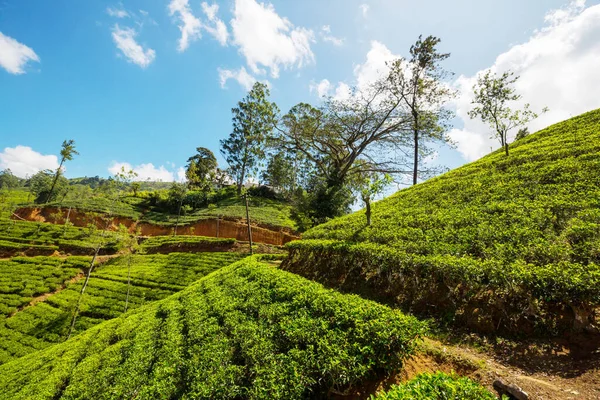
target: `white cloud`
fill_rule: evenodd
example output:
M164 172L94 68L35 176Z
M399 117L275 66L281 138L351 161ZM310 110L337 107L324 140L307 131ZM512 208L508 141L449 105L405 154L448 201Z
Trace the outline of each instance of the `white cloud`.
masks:
M58 159L56 155L43 155L33 150L31 147L19 145L13 148L8 147L2 152L0 152L0 170L9 169L11 170L13 174L21 178L31 176L40 171L46 169L56 170L59 165Z
M113 175L120 173L123 167L127 171L132 170L137 174L136 181L154 181L171 182L175 181L175 174L171 171L167 170L164 166L156 167L151 163L140 164L134 167L130 163L124 162L113 162L107 170ZM177 172L178 178L181 169Z
M29 47L8 36L7 36L0 32L0 67L2 67L11 74L21 74L25 73L24 66L30 61L39 62L40 60L37 54Z
M194 41L201 38L201 31L202 25L200 19L194 16L191 10L187 0L172 0L169 4L168 9L171 16L178 14L180 22L179 28L181 32L181 37L179 41L178 50L181 52L185 51L189 46L190 42Z
M383 44L377 41L372 41L370 50L367 52L365 63L354 66L354 76L355 82L352 84L360 91L365 90L373 83L387 74L389 70L386 63L401 57L394 54ZM337 100L347 99L351 94L351 86L345 82L340 82L334 86L327 79L323 79L318 85L310 85L311 92L316 91L319 97L331 95ZM330 93L333 89L333 94Z
M214 4L209 6L207 2L203 2L201 6L204 13L208 19L208 20L213 26L206 24L202 27L210 34L222 45L225 46L227 43L229 34L226 26L224 22L216 16L219 9L218 4Z
M358 6L363 16L364 17L366 18L370 9L370 6L367 4L362 4Z
M155 51L150 48L144 49L141 45L136 42L135 37L137 33L133 28L125 28L121 29L116 23L112 31L112 36L116 45L122 52L128 60L130 62L134 63L143 68L145 68L153 62L155 58Z
M311 83L310 86L310 92L316 92L318 96L320 98L328 96L331 88L331 84L329 80L325 79L324 79L317 83Z
M342 46L344 42L344 39L336 37L331 34L331 29L329 25L324 25L321 29L321 37L324 42L328 42L333 44L335 46Z
M246 59L247 64L254 73L265 73L261 66L269 69L272 77L277 79L281 67L288 68L296 67L301 69L304 65L314 63L314 55L309 44L314 41L314 31L301 27L296 27L286 18L279 17L272 4L259 3L255 0L235 0L234 17L231 23L233 35L233 42L238 46L241 53Z
M120 18L124 18L129 17L129 13L125 10L122 8L115 8L109 7L105 10L111 17Z
M255 77L248 73L244 67L241 67L238 71L232 70L218 68L220 84L222 88L226 88L226 84L229 79L234 79L243 87L247 90L250 90L256 81L257 81Z
M177 171L177 178L178 182L183 182L187 181L185 168L181 167L179 167L179 169Z
M550 11L545 18L547 25L532 35L525 43L516 45L498 56L491 69L499 74L510 69L521 77L515 86L517 92L523 96L523 101L515 104L518 108L525 102L530 103L533 111L540 111L544 106L548 106L550 111L528 125L531 133L549 125L590 110L600 107L600 98L594 88L600 87L600 75L597 70L600 63L600 5L585 7L585 1L575 0L564 8ZM457 144L458 151L468 160L474 160L488 153L491 147L495 149L501 146L496 139L490 139L491 129L477 120L470 120L467 113L471 107L472 87L476 80L476 75L470 77L460 76L455 83L461 94L455 101L457 115L464 121L464 128L452 130L450 134Z

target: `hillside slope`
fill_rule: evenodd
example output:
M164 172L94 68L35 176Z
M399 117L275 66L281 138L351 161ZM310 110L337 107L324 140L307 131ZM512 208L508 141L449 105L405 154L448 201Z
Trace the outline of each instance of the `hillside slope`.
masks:
M512 144L508 158L499 150L477 161L405 190L373 205L372 226L367 226L363 211L328 222L305 233L302 241L290 243L292 254L286 265L288 269L341 288L406 306L414 310L441 315L483 331L506 330L520 334L537 329L546 333L569 331L598 333L598 307L600 303L600 141L600 109L549 127Z
M423 324L399 312L355 296L342 295L252 258L225 267L200 280L182 292L132 311L119 318L100 324L67 341L0 366L0 398L20 399L95 398L277 398L288 399L314 397L358 383L380 371L396 370L413 350L416 340L423 330Z

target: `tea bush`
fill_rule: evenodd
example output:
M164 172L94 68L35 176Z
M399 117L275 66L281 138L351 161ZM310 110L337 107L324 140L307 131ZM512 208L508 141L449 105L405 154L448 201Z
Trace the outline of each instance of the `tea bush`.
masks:
M497 397L479 384L467 378L459 377L453 374L449 375L442 372L427 374L421 374L403 384L398 385L394 385L387 391L371 397L371 400L474 400L496 400Z
M127 294L129 289L128 310L169 296L215 270L238 260L244 256L236 253L206 253L196 254L174 253L167 255L136 255L131 258L131 267L130 286L127 285L129 256L118 257L96 267L92 274L81 303L81 309L74 328L75 333L82 332L106 320L120 316L124 313ZM0 322L0 364L64 340L68 335L73 313L79 298L79 294L83 284L83 280L70 284L63 290L46 298L44 302L37 303ZM0 306L11 310L15 309L16 295L11 295L6 297L0 296ZM70 257L65 261L66 265L75 264L85 269L89 264L89 257L82 265L80 258ZM32 272L21 269L13 272L18 281ZM19 306L28 303L30 298L20 298ZM59 263L61 259L45 257L51 262ZM24 263L33 259L23 258L16 258ZM5 279L3 273L0 277L0 283ZM71 272L70 278L80 271Z
M379 304L351 295L343 295L300 277L277 269L251 258L218 270L171 297L134 310L121 317L98 325L64 343L56 345L0 366L0 397L13 399L102 398L203 398L296 399L322 396L332 389L342 389L371 377L375 372L397 370L411 353L424 327L421 322Z
M326 240L322 243L305 241L289 245L293 253L286 267L319 281L377 297L382 291L388 301L411 306L421 300L409 297L431 294L431 299L420 303L430 313L458 317L456 322L463 323L478 310L470 327L480 330L500 330L529 334L534 329L541 333L554 334L566 331L598 333L600 291L600 109L549 127L514 143L508 157L499 150L477 161L399 192L372 205L372 226L367 226L363 210L331 221L305 232L303 239ZM324 260L328 257L337 263L336 276ZM354 278L342 280L348 274Z

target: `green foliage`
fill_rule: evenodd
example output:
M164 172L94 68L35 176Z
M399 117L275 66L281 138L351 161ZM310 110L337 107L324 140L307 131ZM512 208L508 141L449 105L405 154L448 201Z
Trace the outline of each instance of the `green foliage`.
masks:
M174 251L181 251L189 249L222 249L229 248L236 243L236 239L224 238L220 238L197 236L154 236L143 241L140 247L143 253L153 253L165 249L171 249Z
M429 36L424 39L420 35L418 39L411 47L410 52L411 58L407 60L401 58L392 62L388 79L394 94L401 100L406 111L406 117L410 120L410 125L413 159L413 170L412 177L413 185L417 183L419 177L428 174L427 167L423 165L422 159L434 151L427 146L428 142L450 142L450 138L446 134L450 127L450 121L454 117L454 113L444 107L457 94L445 80L452 75L443 69L440 64L449 57L450 53L440 53L437 47L441 40L433 36Z
M186 177L190 188L195 188L203 190L209 189L212 182L212 177L215 173L217 168L217 161L213 153L209 149L202 147L198 147L196 150L196 154L188 159L188 163L186 167Z
M505 329L518 333L520 326L511 324L517 319L548 327L547 333L556 333L553 324L560 322L562 312L573 317L564 321L565 329L578 329L575 320L583 318L583 326L592 326L598 317L594 310L600 303L599 291L600 191L600 111L593 111L528 136L513 145L511 157L506 158L501 150L480 160L398 193L373 205L373 224L365 227L363 211L319 225L303 235L304 239L332 239L375 247L370 251L365 251L365 259L352 261L366 270L379 264L378 254L395 254L383 267L389 268L390 277L374 272L381 280L390 279L388 297L405 299L410 304L409 294L399 288L410 287L409 280L430 274L429 282L434 285L420 290L433 293L438 289L443 293L450 291L453 299L476 302L478 294L486 297L478 299L481 312ZM307 250L298 255L297 268L309 268L314 261L308 248L313 245L306 242ZM373 273L361 276L364 287L372 285ZM502 317L502 308L511 310L510 318ZM513 304L502 304L503 299L515 299ZM315 274L316 279L327 279L325 275ZM458 311L461 307L446 301ZM443 289L448 280L451 289ZM352 257L345 261L349 267ZM464 310L473 314L471 307ZM436 303L444 299L439 295Z
M442 372L427 374L421 374L403 384L398 385L394 385L386 392L371 397L372 400L475 400L495 400L498 398L486 389L470 379L457 376L453 374L449 375Z
M21 183L20 179L14 175L10 169L5 169L2 171L0 171L0 189L14 189L18 187Z
M83 255L90 254L91 250L97 245L98 240L102 239L103 245L101 254L112 253L117 250L120 239L119 234L114 232L105 232L102 236L98 231L66 225L56 225L47 223L13 220L0 220L0 250L17 249L21 250L34 249L43 249L50 250L49 255L55 250Z
M73 257L63 260L57 258L43 257L15 257L9 260L0 260L0 318L8 315L30 302L32 298L55 290L78 273L89 263L89 259L84 257Z
M384 306L349 295L342 295L299 277L250 259L224 268L204 278L182 292L90 329L66 342L0 366L0 397L15 399L96 398L103 396L114 398L209 398L290 399L323 396L329 389L342 389L372 376L375 371L391 371L400 367L404 359L410 355L423 328L422 323Z
M472 102L475 106L469 113L470 118L479 118L493 129L493 136L497 137L507 157L509 155L508 136L509 131L527 124L538 116L535 112L531 110L528 103L524 105L522 109L517 109L513 110L510 105L514 102L519 100L523 97L517 94L513 86L520 77L514 77L514 72L508 71L497 77L490 69L483 74L479 76L477 82L473 88L474 94L474 98ZM548 111L545 107L543 112Z
M129 265L129 256L118 257L96 267L93 271L81 303L79 316L75 325L75 333L82 332L106 320L123 315L127 298L128 309L132 309L169 296L212 272L245 256L235 253L205 253L197 254L173 253L168 255L133 256ZM67 336L83 283L82 279L67 284L63 290L46 298L44 302L37 303L18 312L0 323L0 364L63 341ZM8 294L0 294L0 309L7 314L28 303L32 297L58 288L63 283L89 267L90 258L69 257L65 260L48 257L31 258L13 258L10 262L0 263L0 281Z
M238 195L241 194L241 189L247 178L253 176L257 171L265 155L264 150L267 138L273 129L278 111L277 106L268 100L270 92L266 84L257 81L246 97L238 103L237 107L232 109L233 117L233 131L228 138L220 141L221 151L229 166L228 171L237 184Z
M49 170L45 170L37 173L30 178L28 182L31 192L35 197L35 203L48 203L56 200L65 195L68 189L68 180L58 171L56 176L55 173Z

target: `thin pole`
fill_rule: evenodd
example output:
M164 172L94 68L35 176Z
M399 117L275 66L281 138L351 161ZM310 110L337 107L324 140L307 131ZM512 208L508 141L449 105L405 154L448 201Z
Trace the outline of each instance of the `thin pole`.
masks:
M252 236L250 220L249 215L248 196L248 193L244 195L245 199L246 213L247 221L248 233L250 249L250 253L252 256L253 252L253 249Z

